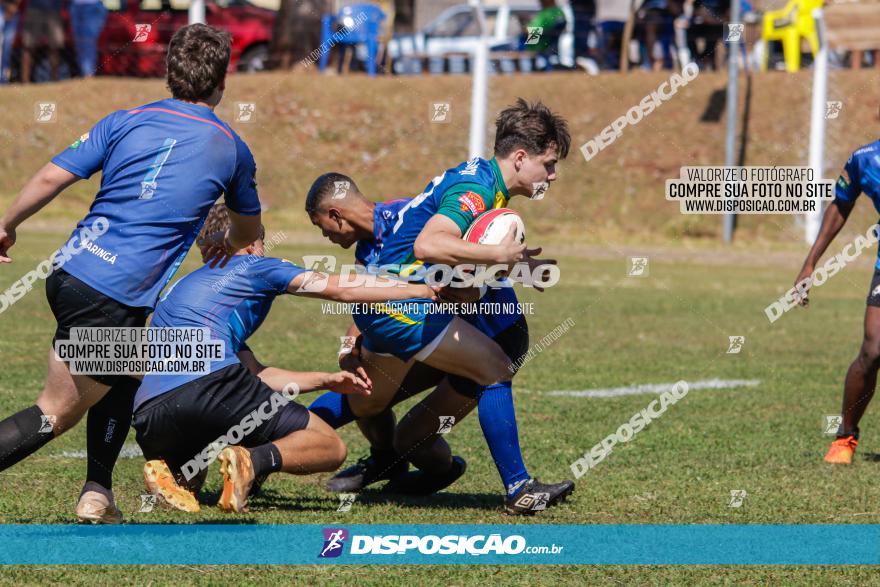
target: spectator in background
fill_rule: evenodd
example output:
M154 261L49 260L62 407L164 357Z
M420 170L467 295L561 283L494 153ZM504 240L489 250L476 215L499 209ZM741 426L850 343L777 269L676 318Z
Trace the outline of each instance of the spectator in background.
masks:
M621 50L626 50L623 46L623 33L626 22L630 18L631 0L597 0L596 20L598 24L600 34L599 39L599 45L600 59L603 66L608 69L619 69L620 57Z
M540 54L553 55L557 54L559 39L566 25L565 15L562 9L557 6L554 0L541 0L541 9L527 25L527 30L523 38L523 48Z
M673 24L674 16L680 12L680 4L670 0L644 0L636 14L636 35L642 46L646 64L655 71L661 70L669 54L673 36Z
M687 24L688 48L694 61L698 64L702 71L708 68L717 69L715 50L723 36L723 25L729 19L730 0L687 0L685 12L691 11L691 16Z
M77 56L77 61L81 77L93 77L97 69L97 43L105 23L107 12L102 0L71 0L70 12L74 40Z
M31 79L31 71L36 58L36 51L42 38L47 44L51 79L57 82L60 59L60 51L64 43L64 32L61 14L62 0L29 0L23 13L22 42L23 51L21 65L21 78L23 83L29 83Z
M0 43L0 83L7 83L10 81L11 67L11 57L12 47L18 26L19 18L19 0L0 0L0 16L2 16L2 28L0 28L0 35L2 35L2 43Z
M573 24L574 38L574 48L576 56L589 56L590 52L589 41L589 34L593 27L593 20L596 15L596 0L570 0L574 22Z

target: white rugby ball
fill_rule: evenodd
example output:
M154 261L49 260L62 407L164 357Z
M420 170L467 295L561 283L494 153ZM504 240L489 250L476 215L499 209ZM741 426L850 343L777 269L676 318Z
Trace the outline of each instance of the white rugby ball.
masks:
M512 225L516 226L515 241L522 244L525 240L525 228L523 220L517 212L511 209L501 208L488 211L482 214L473 222L464 235L463 239L475 244L496 245L502 241L509 231Z

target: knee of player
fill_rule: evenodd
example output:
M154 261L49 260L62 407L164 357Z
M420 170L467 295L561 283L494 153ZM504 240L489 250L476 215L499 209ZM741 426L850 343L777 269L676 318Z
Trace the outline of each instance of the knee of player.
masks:
M363 396L357 396L358 401L353 401L349 398L349 405L354 415L358 419L375 417L383 412L387 406L386 405L375 401L371 401L372 397L368 398Z
M342 439L336 436L333 447L334 455L332 470L340 468L347 458L347 448Z
M511 380L515 374L516 370L507 356L502 353L493 356L493 359L482 379L476 379L480 384L485 386L505 381Z
M865 368L876 369L880 368L880 339L869 338L864 341L860 350L859 359Z

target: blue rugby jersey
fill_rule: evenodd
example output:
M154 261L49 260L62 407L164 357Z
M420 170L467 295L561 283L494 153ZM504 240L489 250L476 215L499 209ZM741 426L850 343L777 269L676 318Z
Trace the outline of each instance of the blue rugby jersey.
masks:
M224 341L225 353L223 360L211 362L211 373L240 361L236 354L246 346L245 342L259 327L267 316L276 297L286 293L291 280L306 270L285 260L251 255L237 255L223 268L206 265L175 282L160 300L149 327L210 328L212 339ZM135 399L136 408L146 401L203 376L190 374L176 375L148 375L144 377Z
M88 213L78 224L66 244L76 247L81 228L92 226L99 217L107 218L108 231L66 262L62 268L95 289L123 304L136 307L153 307L161 291L173 276L198 234L211 207L223 193L228 208L242 215L257 215L261 210L256 187L254 159L245 143L207 107L167 98L135 109L114 112L102 120L51 161L83 179L101 170L101 186Z
M376 203L373 216L374 238L361 240L356 244L355 257L357 262L367 267L378 267L385 240L392 234L399 217L399 212L409 204L413 198L405 198ZM489 287L478 303L483 304L501 303L502 312L498 313L489 313L466 314L461 317L476 327L488 336L493 337L513 324L522 314L517 306L514 312L504 311L512 304L516 305L518 301L513 287ZM498 306L482 306L495 309Z
M406 204L394 210L396 218L382 238L382 246L375 264L380 265L402 265L401 274L408 275L425 263L416 259L413 248L416 238L433 215L441 214L453 220L463 234L478 216L489 209L504 207L510 198L496 161L474 158L446 171L432 180L421 194L408 200Z
M870 198L876 210L880 213L880 141L876 141L858 149L852 153L844 166L835 186L835 199L847 202L852 202L858 198L860 194L864 193ZM878 259L875 264L876 269L880 269L880 249L878 249Z

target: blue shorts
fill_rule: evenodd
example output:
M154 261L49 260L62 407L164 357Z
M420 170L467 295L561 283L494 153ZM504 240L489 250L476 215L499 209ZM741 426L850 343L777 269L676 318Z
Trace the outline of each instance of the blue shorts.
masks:
M463 319L491 338L510 327L521 318L522 313L513 287L500 287L498 288L489 288L479 301L479 311L461 315Z
M448 313L440 313L432 311L433 301L422 299L410 299L399 301L391 301L380 304L367 305L371 311L353 312L354 321L363 336L363 346L371 352L392 355L406 362L431 345L424 357L433 350L432 342L438 341L456 315Z

